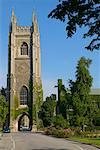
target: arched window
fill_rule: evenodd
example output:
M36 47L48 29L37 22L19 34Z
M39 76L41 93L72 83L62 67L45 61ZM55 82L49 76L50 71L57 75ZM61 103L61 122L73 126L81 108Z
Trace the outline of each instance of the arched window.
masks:
M20 94L20 105L27 105L28 99L28 91L27 87L23 86L21 89Z
M28 55L28 46L26 42L23 42L22 46L21 44L21 55Z

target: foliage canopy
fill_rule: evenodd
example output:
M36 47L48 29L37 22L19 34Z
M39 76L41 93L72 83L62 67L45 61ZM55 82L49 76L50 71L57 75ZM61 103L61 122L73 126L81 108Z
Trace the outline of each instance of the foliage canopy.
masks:
M82 127L86 124L89 124L90 119L92 119L88 116L90 115L92 118L92 115L94 111L92 105L93 107L92 102L90 106L90 101L91 103L89 95L91 88L92 84L92 80L93 80L90 74L88 69L90 64L91 64L91 60L87 59L86 59L83 57L82 56L78 62L76 71L76 81L70 81L70 85L72 96L72 106L74 111L73 118L74 118L73 121L75 118L75 124L78 126ZM91 124L92 126L92 122L91 120ZM89 115L87 114L89 113Z
M87 32L82 36L85 38L90 37L92 39L88 46L86 46L87 50L94 51L92 50L97 49L97 51L100 47L100 1L98 0L59 0L59 3L54 10L52 10L48 16L49 17L53 18L58 19L64 22L66 21L66 27L67 37L72 37L73 35L76 31L78 27L87 27Z
M52 123L52 118L55 114L56 104L56 99L55 101L54 96L50 95L52 96L46 98L46 102L45 100L41 108L41 112L40 110L39 115L40 119L42 119L44 127L45 126L46 127L51 125Z
M8 111L8 105L6 101L4 96L0 95L0 128L4 129L3 128L4 124L5 124Z

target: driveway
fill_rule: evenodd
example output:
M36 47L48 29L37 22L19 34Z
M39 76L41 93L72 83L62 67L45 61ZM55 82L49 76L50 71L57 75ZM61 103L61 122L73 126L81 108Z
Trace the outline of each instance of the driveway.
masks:
M89 145L81 144L77 142L69 141L64 139L51 137L49 136L44 135L40 133L24 132L20 132L16 133L4 134L5 135L1 138L0 143L0 150L100 150L100 149L94 147Z

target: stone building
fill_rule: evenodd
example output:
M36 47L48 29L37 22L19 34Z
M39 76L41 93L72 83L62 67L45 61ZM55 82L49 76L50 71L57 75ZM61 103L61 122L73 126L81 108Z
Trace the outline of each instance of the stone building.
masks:
M24 108L29 106L28 102L31 101L31 105L34 103L35 103L35 93L33 93L33 89L31 92L30 89L30 83L34 88L34 84L37 83L38 85L42 85L41 82L41 71L40 52L40 35L39 31L38 26L36 15L33 14L32 19L32 25L30 26L20 26L17 24L17 20L13 9L12 12L10 27L9 34L8 54L8 69L7 86L8 92L9 110L9 118L11 121L11 114L12 114L11 110L15 108L13 107L19 107L14 109L19 109ZM32 109L32 106L30 106L31 107Z

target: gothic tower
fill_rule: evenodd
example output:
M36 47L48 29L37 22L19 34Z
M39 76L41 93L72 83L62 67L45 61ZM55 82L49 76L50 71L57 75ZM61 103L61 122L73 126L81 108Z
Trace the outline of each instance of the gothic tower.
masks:
M32 92L34 91L33 88L35 83L37 83L39 86L41 83L41 72L40 53L40 35L38 27L37 19L35 14L33 12L32 21L32 25L30 26L20 26L17 24L17 20L13 10L12 9L12 13L11 20L9 34L8 56L8 68L7 87L8 91L9 109L9 120L12 120L11 119L11 117L13 109L21 109L29 107L29 110L33 109L32 108L32 106L35 102L35 93ZM10 125L10 121L9 121L9 122Z

